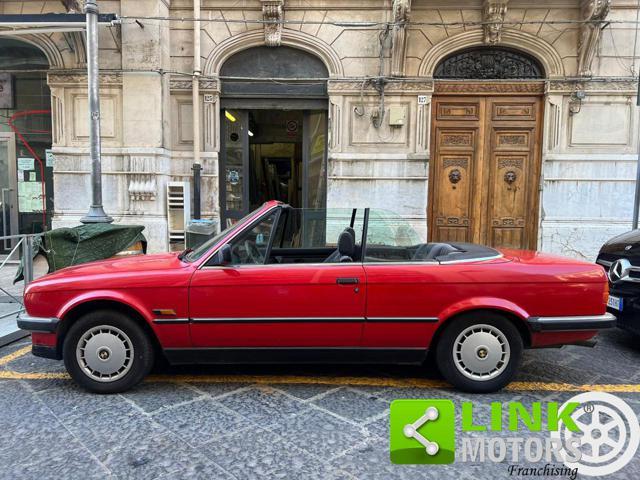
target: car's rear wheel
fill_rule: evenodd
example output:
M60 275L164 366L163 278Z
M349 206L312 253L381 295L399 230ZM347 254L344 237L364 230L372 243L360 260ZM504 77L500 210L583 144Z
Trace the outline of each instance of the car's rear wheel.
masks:
M76 383L90 391L98 393L115 393L124 391L139 383L148 373L153 365L154 359L153 345L143 328L128 316L120 312L107 310L101 310L85 314L73 324L66 335L63 346L63 358L67 370Z
M436 362L444 378L460 390L477 393L484 393L497 391L509 383L519 368L523 350L523 342L519 331L512 322L500 315L489 312L480 312L464 315L452 320L445 328L436 346Z

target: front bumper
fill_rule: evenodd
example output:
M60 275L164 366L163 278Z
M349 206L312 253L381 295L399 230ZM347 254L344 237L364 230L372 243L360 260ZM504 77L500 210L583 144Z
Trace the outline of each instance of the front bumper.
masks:
M37 317L31 316L24 312L21 312L17 318L17 324L20 329L32 332L47 333L55 333L57 329L60 319L53 317Z
M550 317L532 317L527 320L533 332L555 332L578 331L585 331L598 330L615 327L616 323L616 317L610 313L606 313L602 315L592 316L572 316Z

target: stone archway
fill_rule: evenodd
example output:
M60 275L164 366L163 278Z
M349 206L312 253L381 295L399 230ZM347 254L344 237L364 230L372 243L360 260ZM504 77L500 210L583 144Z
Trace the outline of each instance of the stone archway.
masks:
M343 75L343 66L338 54L326 43L314 36L304 33L283 28L281 42L282 46L287 46L302 50L320 58L327 68L330 77L339 77ZM238 52L253 47L265 45L264 34L263 30L256 30L231 37L220 43L210 52L204 66L203 74L209 76L215 76L219 74L221 68L225 61Z
M536 36L525 32L504 29L498 47L506 47L522 51L532 56L542 65L547 79L560 78L564 76L564 66L560 56L553 46ZM450 37L437 44L428 51L421 63L419 70L419 76L432 78L437 67L443 59L456 52L465 49L484 45L483 30L473 30Z

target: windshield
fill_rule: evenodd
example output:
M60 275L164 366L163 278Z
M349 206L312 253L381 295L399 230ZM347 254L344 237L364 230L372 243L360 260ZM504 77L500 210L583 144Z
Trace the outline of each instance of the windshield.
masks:
M183 257L183 260L190 262L198 260L217 243L226 236L240 227L245 221L247 219L255 214L256 211L252 212L224 230L196 248Z

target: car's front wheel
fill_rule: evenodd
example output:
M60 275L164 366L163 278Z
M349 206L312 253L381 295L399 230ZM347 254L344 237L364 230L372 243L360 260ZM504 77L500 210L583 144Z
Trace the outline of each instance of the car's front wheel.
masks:
M446 380L461 390L477 393L484 393L497 391L507 385L516 373L521 361L523 349L523 341L518 329L507 319L499 315L488 312L479 312L472 314L467 314L454 319L446 327L436 346L436 359L438 367Z
M85 314L73 324L66 335L63 346L63 356L66 369L76 383L90 391L98 393L117 393L127 390L140 382L148 373L153 365L154 357L153 345L143 328L125 314L115 311L101 310Z

